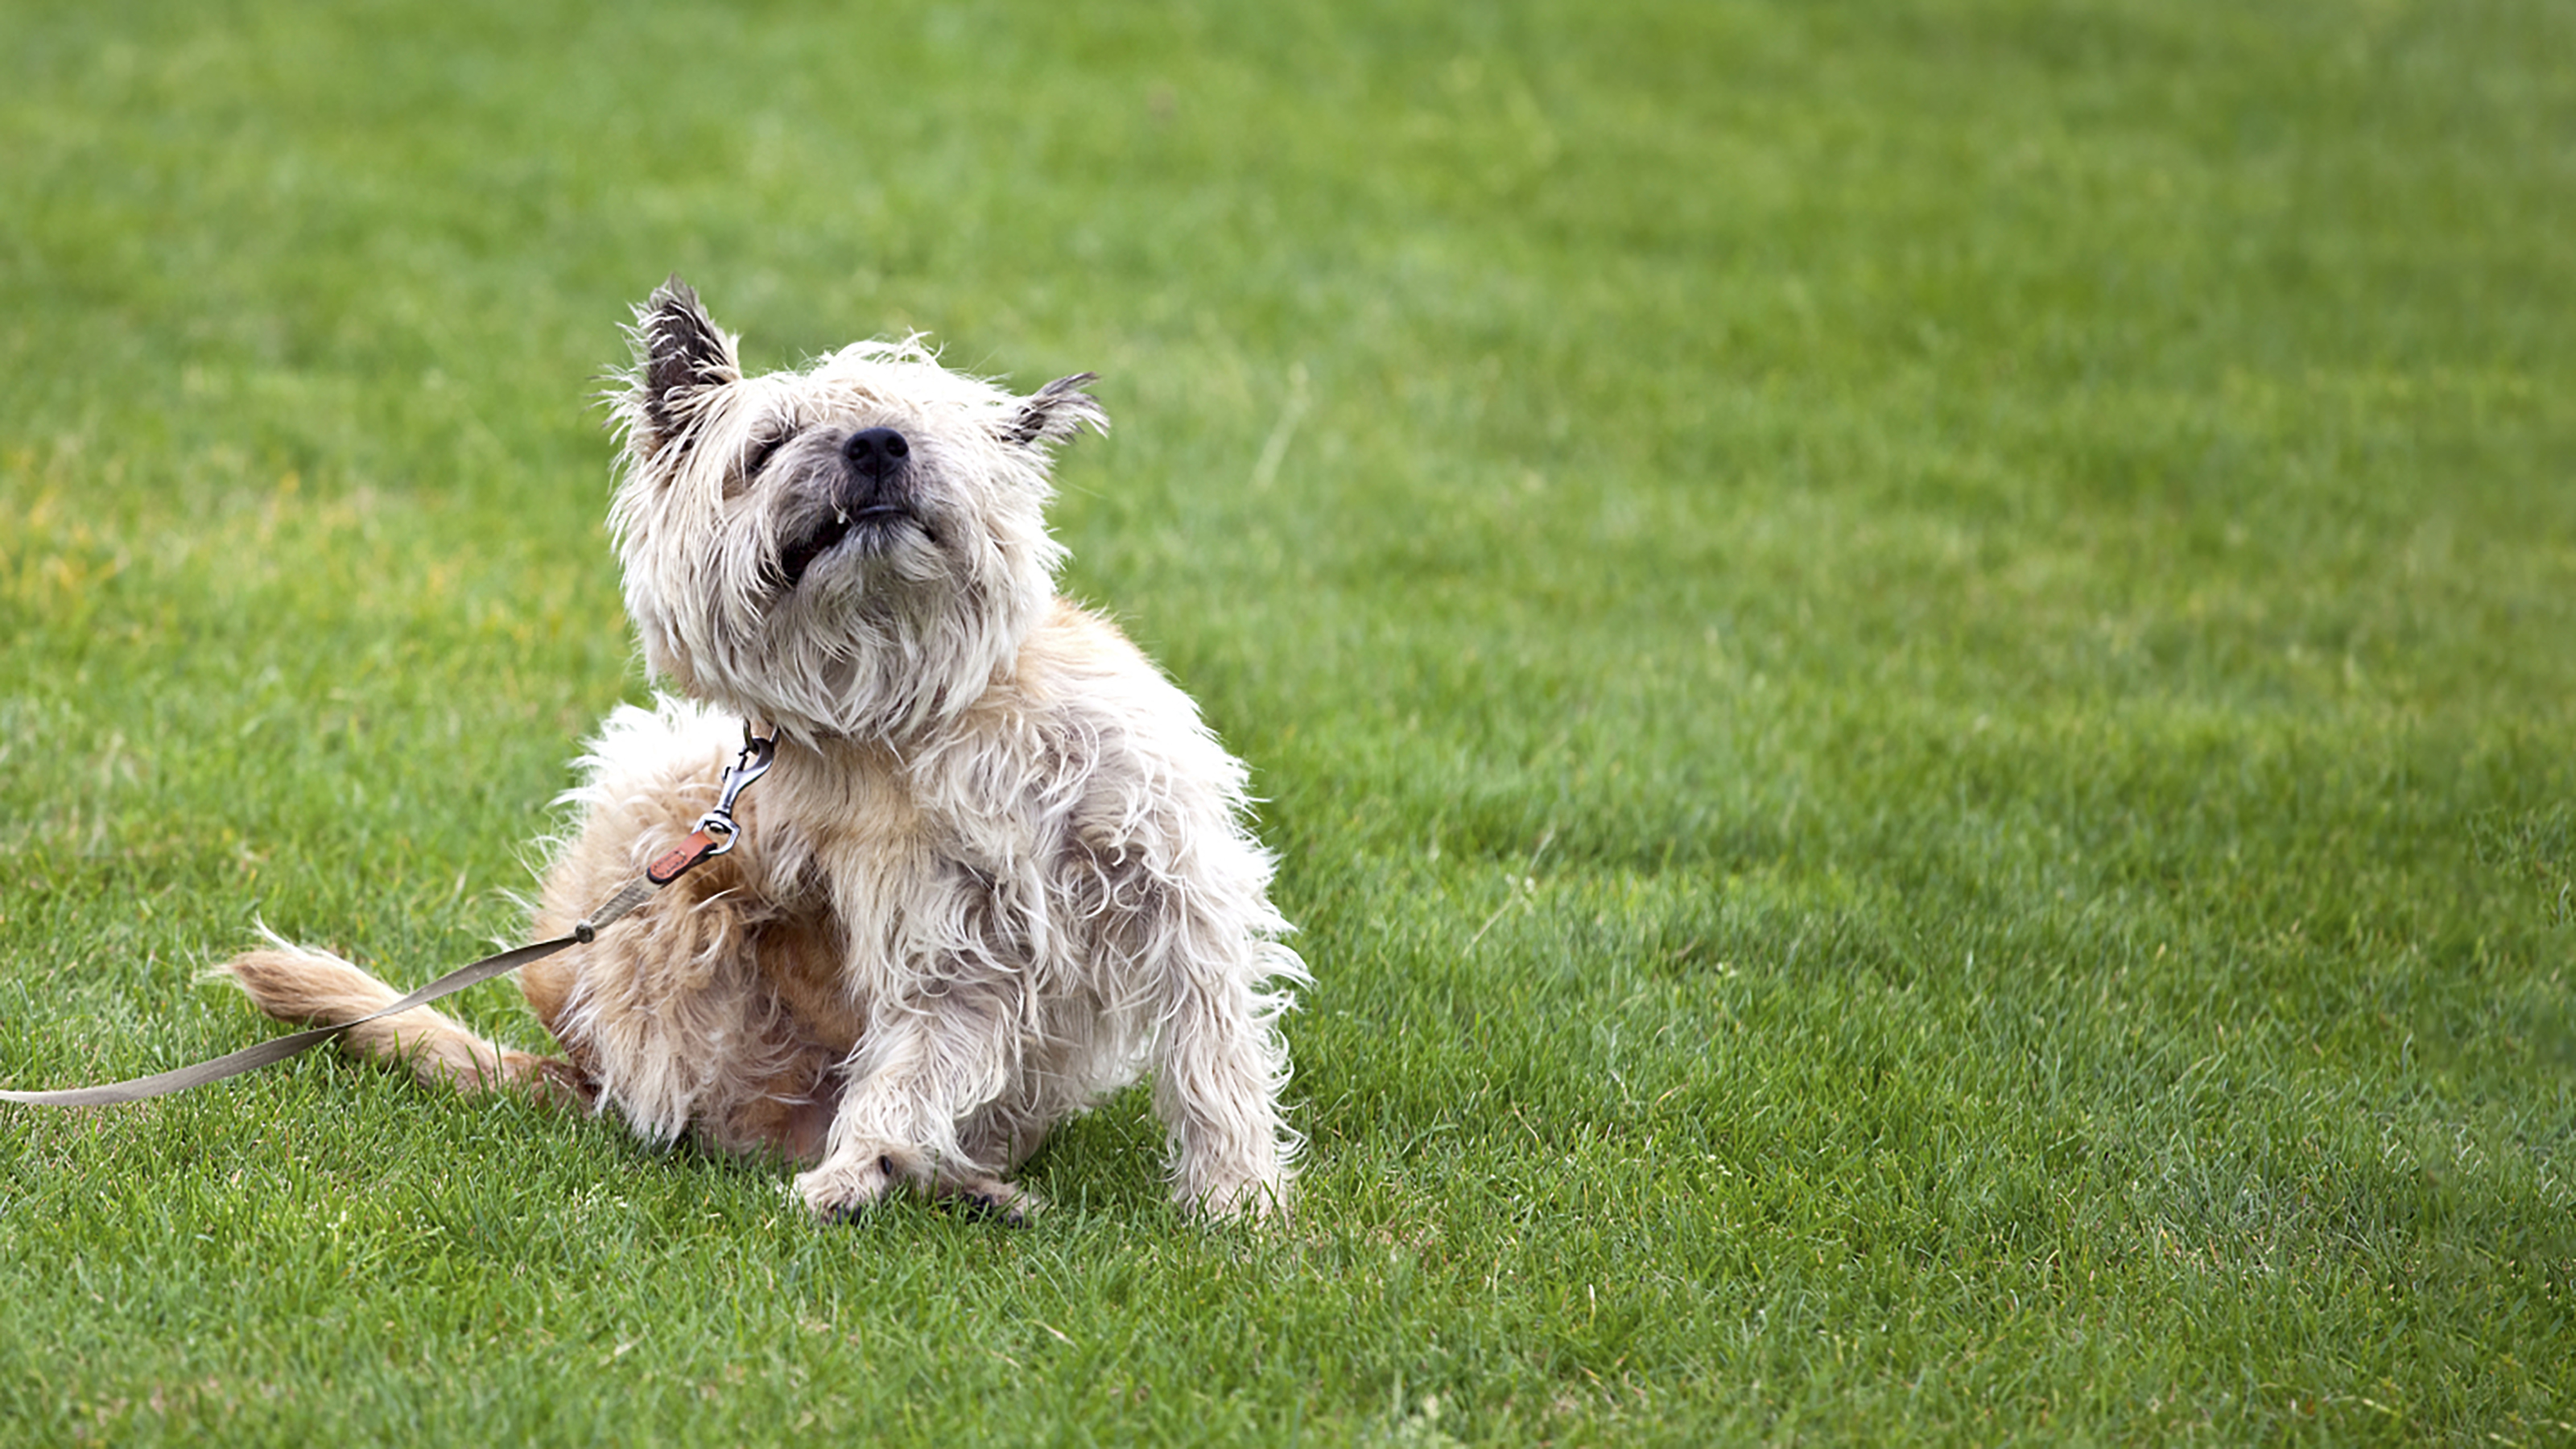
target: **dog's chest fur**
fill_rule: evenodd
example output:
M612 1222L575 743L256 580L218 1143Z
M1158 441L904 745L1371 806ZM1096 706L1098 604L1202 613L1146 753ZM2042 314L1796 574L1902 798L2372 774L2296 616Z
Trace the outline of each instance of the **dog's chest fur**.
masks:
M862 996L905 988L926 969L970 977L995 972L1043 977L1087 974L1104 942L1115 945L1118 918L1140 905L1172 863L1171 838L1199 813L1225 814L1224 799L1189 800L1206 762L1184 758L1203 735L1192 726L1159 739L1138 731L1132 695L1179 695L1105 623L1061 601L1022 651L1012 682L989 693L949 740L901 753L873 741L788 746L746 818L744 886L786 915L824 917L843 939L843 989Z
M1231 821L1242 776L1175 689L1106 622L1059 600L1025 644L1009 684L992 690L952 735L898 750L876 741L783 739L776 767L740 805L741 845L682 881L655 914L668 939L651 951L582 951L528 981L532 1004L634 1120L665 1136L692 1122L719 1142L770 1130L763 1101L805 1099L866 1040L887 1004L936 997L953 1010L992 1009L994 1027L1017 1040L1015 1078L1060 1109L1133 1075L1135 1055L1153 1032L1161 982L1141 965L1156 954L1178 880L1258 901L1268 861ZM622 711L589 758L581 828L550 879L547 906L571 909L615 873L668 848L705 807L740 724L706 709L668 702L660 712ZM728 1065L723 1073L671 1072L673 1057ZM697 1003L733 1002L692 1031ZM624 1048L637 1035L657 1043L649 1052ZM747 1037L742 1020L769 1024Z

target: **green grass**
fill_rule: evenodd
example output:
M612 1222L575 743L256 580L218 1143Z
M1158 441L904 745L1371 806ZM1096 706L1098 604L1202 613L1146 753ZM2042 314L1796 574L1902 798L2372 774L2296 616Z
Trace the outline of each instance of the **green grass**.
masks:
M630 304L677 267L767 365L913 326L1022 383L1093 368L1118 426L1062 467L1070 589L1117 612L1253 762L1315 987L1291 1029L1312 1159L1296 1224L1272 1235L1192 1227L1159 1201L1151 1112L1130 1093L1061 1134L1029 1172L1059 1208L1017 1233L907 1205L831 1232L790 1211L779 1170L641 1149L607 1124L442 1097L328 1057L133 1110L0 1114L0 1433L11 1442L974 1442L2449 1441L2576 1440L2576 93L2576 12L2547 0L1418 6L577 7L463 4L8 6L0 31L0 1081L49 1086L150 1070L254 1041L267 1028L195 975L265 922L419 981L515 932L527 851L584 729L640 692L602 529L609 449L590 399ZM512 990L491 985L465 1014L533 1043Z

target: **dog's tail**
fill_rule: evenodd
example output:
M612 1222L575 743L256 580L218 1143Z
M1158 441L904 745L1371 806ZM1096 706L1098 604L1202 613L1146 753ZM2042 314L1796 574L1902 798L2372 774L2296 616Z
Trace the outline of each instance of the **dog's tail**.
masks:
M586 1105L595 1095L581 1073L565 1059L543 1057L495 1045L433 1008L419 1007L355 1027L340 1040L346 1050L409 1067L422 1083L474 1093L507 1084L535 1088L541 1097ZM271 947L244 953L218 967L267 1015L287 1023L329 1025L352 1021L395 1003L403 994L365 971L330 954L294 945L271 935Z

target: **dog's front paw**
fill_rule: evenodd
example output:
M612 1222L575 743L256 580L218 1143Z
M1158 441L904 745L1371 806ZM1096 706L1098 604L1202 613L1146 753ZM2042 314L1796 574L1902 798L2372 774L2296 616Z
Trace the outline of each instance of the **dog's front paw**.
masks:
M839 1155L795 1178L795 1188L815 1217L825 1225L852 1222L883 1199L900 1179L899 1167L893 1155L886 1153L853 1153Z

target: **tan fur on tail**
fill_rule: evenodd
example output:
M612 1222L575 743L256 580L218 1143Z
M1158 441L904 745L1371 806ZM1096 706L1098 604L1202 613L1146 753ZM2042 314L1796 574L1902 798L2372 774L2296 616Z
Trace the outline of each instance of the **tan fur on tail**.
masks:
M358 1026L341 1039L346 1050L408 1065L422 1082L473 1092L512 1082L568 1091L575 1097L586 1097L567 1063L497 1046L432 1008L422 1007ZM363 1017L400 999L401 993L361 969L331 955L279 942L274 948L244 953L221 967L263 1012L284 1022L330 1025Z

